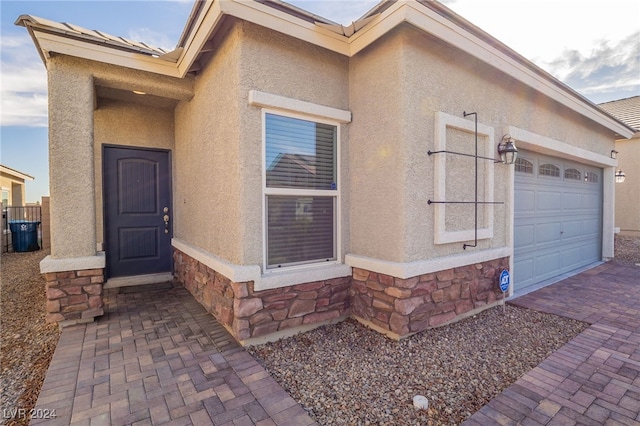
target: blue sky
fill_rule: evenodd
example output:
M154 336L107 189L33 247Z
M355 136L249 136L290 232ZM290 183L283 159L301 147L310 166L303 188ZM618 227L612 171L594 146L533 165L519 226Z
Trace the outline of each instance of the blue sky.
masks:
M509 46L595 103L640 95L640 2L635 0L469 0L444 0L445 5ZM0 84L2 105L0 112L0 162L4 165L34 176L36 180L27 183L27 201L35 202L48 193L48 168L46 92L46 74L44 66L26 30L13 24L20 14L29 14L61 22L66 22L170 49L176 44L193 4L192 0L176 1L12 1L0 0L1 37L0 42ZM340 23L349 24L374 6L378 0L349 0L337 1L297 0L290 3Z

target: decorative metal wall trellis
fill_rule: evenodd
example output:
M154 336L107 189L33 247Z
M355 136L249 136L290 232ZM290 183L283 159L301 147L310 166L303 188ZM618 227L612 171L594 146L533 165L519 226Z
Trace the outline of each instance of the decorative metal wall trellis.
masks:
M478 204L504 204L504 202L486 201L478 201L478 164L479 160L489 160L495 163L501 162L501 160L497 160L493 158L481 156L478 155L478 120L476 111L468 113L464 110L463 117L467 117L473 115L475 120L475 128L474 132L475 142L475 154L460 153L460 152L446 150L434 151L428 151L429 156L436 154L450 154L471 157L475 159L475 197L474 201L464 201L436 200L428 199L428 204L473 204L475 217L474 226L474 244L463 243L463 248L465 251L467 247L477 247L478 241Z

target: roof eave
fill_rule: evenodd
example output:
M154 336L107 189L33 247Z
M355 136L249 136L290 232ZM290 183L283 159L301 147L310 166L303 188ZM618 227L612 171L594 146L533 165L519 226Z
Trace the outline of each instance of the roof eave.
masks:
M35 178L32 176L22 172L20 172L16 170L3 165L0 165L0 172L6 173L26 181L33 181Z
M184 50L175 54L179 57L175 63L139 53L117 52L115 48L106 46L94 46L79 40L69 42L61 35L44 36L45 32L36 28L38 34L34 34L26 19L19 18L16 24L26 26L30 31L45 63L48 51L71 54L123 66L182 78L187 74L210 37L222 22L223 16L230 16L257 24L350 57L355 55L397 26L405 22L454 46L505 73L526 85L623 137L631 138L635 130L607 114L591 102L511 49L439 3L431 1L398 2L391 0L381 2L362 18L370 20L349 38L288 12L256 1L236 0L198 0L189 18L179 44Z
M473 56L541 93L621 136L628 138L632 137L634 130L622 122L606 114L596 105L510 48L439 3L430 0L424 1L398 2L389 0L387 4L381 3L362 18L378 13L376 17L366 26L349 38L351 56L356 54L395 27L403 23L407 23L426 33L430 34Z

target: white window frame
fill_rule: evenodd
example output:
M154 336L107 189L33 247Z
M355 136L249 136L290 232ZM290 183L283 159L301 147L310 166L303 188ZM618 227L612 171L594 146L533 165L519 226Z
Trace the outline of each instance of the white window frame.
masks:
M288 110L273 108L263 108L261 117L262 121L262 184L263 252L263 259L262 270L265 275L279 272L313 268L320 266L342 264L342 249L341 186L340 178L341 170L341 157L340 153L341 145L341 136L340 121L320 118L314 115L292 112ZM316 190L297 188L268 188L266 182L266 114L269 114L315 122L334 126L336 126L335 169L336 190ZM334 240L335 260L327 261L312 261L308 263L272 268L268 268L267 245L268 220L267 213L267 198L270 195L301 196L312 196L331 197L335 198L334 209Z
M0 187L0 191L4 193L5 192L7 192L7 205L2 204L4 208L10 206L12 196L11 189L6 187Z

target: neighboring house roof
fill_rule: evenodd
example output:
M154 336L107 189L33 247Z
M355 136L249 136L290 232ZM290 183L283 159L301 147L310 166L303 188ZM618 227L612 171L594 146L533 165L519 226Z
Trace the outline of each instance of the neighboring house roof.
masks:
M27 174L8 167L3 165L0 165L0 172L7 174L22 180L29 181L33 181L34 177Z
M602 109L634 129L640 133L640 95L628 98L622 99L599 104Z
M308 172L309 174L314 175L316 174L316 156L298 154L290 153L281 153L272 162L268 169L269 170L273 170L279 167L288 167L292 165L296 165L301 168Z
M50 51L181 78L190 73L196 74L204 66L200 62L216 45L211 41L227 17L233 17L257 24L350 57L355 55L399 25L407 23L424 32L432 35L473 56L587 118L626 138L632 137L635 130L606 113L590 101L531 62L438 2L430 0L384 0L351 25L346 27L278 0L224 0L208 1L196 0L176 49L168 54L146 45L65 24L61 24L27 15L21 15L15 23L28 29L45 63Z

